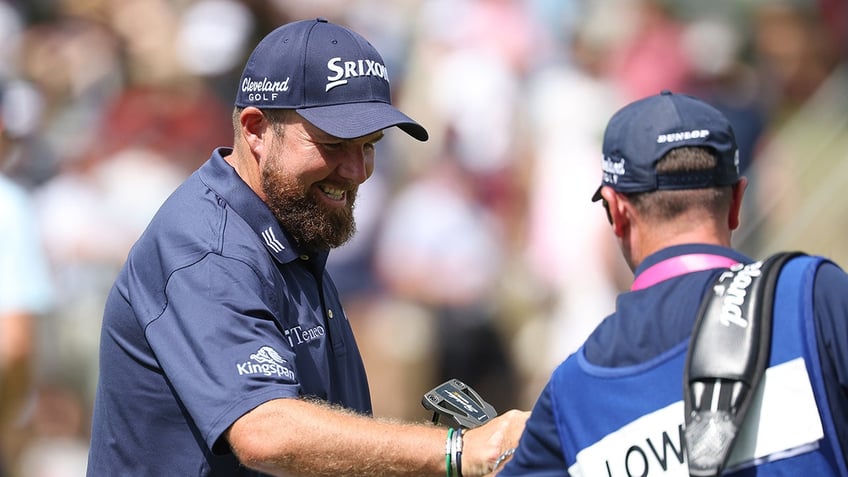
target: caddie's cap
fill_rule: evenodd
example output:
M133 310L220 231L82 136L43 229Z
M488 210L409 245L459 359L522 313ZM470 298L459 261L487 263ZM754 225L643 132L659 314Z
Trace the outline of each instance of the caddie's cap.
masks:
M388 71L382 58L373 46L359 34L321 18L313 20L302 20L278 27L261 40L248 59L239 83L235 102L235 106L280 109L294 109L309 122L330 135L344 139L361 137L395 125L419 141L427 141L428 133L422 126L392 106Z
M694 189L735 184L739 179L739 155L734 133L728 119L719 111L705 102L691 96L664 91L659 94L638 100L625 106L613 115L606 128L603 141L602 183L591 200L596 201L601 200L601 188L607 185L621 193L631 193L666 190ZM718 160L715 168L711 170L663 174L657 174L656 163L671 150L679 147L705 147L713 150Z

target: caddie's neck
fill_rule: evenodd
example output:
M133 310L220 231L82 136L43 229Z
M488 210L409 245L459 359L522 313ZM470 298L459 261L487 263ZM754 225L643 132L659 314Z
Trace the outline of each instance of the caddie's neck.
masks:
M659 223L651 223L635 220L627 236L629 240L622 244L630 252L624 255L632 270L636 269L646 257L661 250L675 245L692 244L707 244L731 247L731 230L727 227L726 222L698 214L689 213L685 217L680 217L671 222Z
M738 228L742 199L747 182L743 177L732 189L730 204L725 210L712 212L699 208L689 210L671 220L663 220L653 217L647 217L640 214L626 196L616 193L611 188L603 188L602 194L609 204L613 232L618 240L623 256L633 272L646 257L667 247L686 244L711 244L730 248L732 231Z

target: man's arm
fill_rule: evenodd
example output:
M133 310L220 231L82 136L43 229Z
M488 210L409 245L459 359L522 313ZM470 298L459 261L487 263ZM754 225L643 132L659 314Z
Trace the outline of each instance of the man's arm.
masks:
M326 475L367 476L389 475L396 476L429 475L438 476L445 475L445 454L446 428L423 424L403 424L376 419L319 403L295 399L278 399L264 403L240 418L224 433L234 453L243 465L273 475L321 476ZM505 450L516 445L529 413L517 411L510 411L478 428L466 431L463 439L462 474L466 477L479 476L489 473L497 457Z
M31 390L32 349L34 340L34 317L28 313L22 312L11 312L0 315L0 431L6 430L18 419Z

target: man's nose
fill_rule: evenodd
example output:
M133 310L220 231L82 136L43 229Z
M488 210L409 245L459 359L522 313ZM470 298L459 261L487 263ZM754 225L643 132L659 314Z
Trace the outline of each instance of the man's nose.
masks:
M367 180L370 174L368 168L366 155L361 151L354 150L346 154L339 166L338 171L341 176L346 179L357 184L360 184Z

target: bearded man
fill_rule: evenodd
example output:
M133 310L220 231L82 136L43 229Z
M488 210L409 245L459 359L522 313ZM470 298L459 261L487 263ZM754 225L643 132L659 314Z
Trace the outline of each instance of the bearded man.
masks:
M453 449L458 475L477 476L489 473L499 454L516 444L528 413L512 411L463 435L428 424L401 424L373 418L365 368L335 286L325 267L329 250L346 242L354 233L353 207L358 188L374 171L375 146L386 128L397 126L418 140L427 140L427 130L391 105L387 70L381 57L365 39L344 27L319 19L291 23L274 30L259 43L246 64L234 104L234 148L220 148L167 199L133 248L106 301L101 339L100 372L94 411L88 475L181 476L336 475L442 475L446 469L445 448Z

